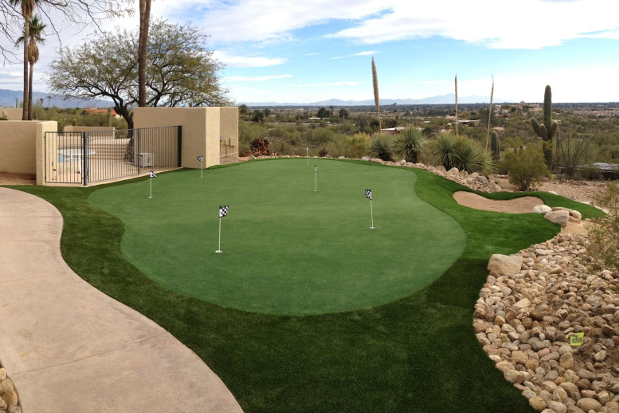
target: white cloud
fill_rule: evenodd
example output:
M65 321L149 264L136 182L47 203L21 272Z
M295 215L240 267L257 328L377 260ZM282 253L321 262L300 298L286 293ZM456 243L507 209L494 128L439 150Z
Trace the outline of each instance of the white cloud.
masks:
M324 54L319 52L316 52L312 53L308 53L304 55L306 56L315 56Z
M308 84L293 84L289 86L300 87L310 87L314 88L321 87L346 86L354 86L362 84L364 82L358 81L343 81L339 82L318 83Z
M474 7L468 7L455 12L453 0L439 0L419 6L404 0L387 0L390 5L388 12L360 21L356 26L333 33L330 37L349 39L364 44L376 44L390 41L417 38L424 38L436 35L483 45L495 49L537 49L548 46L557 46L568 40L587 36L588 33L597 32L599 37L609 37L616 36L617 23L613 13L602 12L616 9L616 0L603 0L559 2L532 0L521 0L516 6L510 2L497 2L493 0L479 0Z
M459 0L437 0L430 2L418 3L407 0L315 0L311 2L282 2L278 0L235 0L228 2L193 0L186 2L175 2L171 0L161 0L158 7L167 16L185 16L188 10L196 11L191 17L199 27L206 27L216 43L278 41L294 39L295 30L339 20L351 26L327 36L346 39L363 44L378 44L388 41L439 36L480 44L490 48L515 49L537 49L542 47L559 45L566 40L584 37L618 38L615 0L584 0L564 1L522 0L517 3L491 0L479 0L471 6L463 7Z
M235 67L240 68L245 67L266 67L284 64L289 60L285 58L271 58L255 56L245 56L231 55L226 52L220 51L213 51L213 57L230 67Z
M361 52L347 55L341 56L332 57L331 60L341 59L343 58L360 56L364 56L373 55L379 52L375 51L363 51L365 52Z
M264 82L276 79L290 78L294 77L290 74L285 74L283 75L276 75L254 76L240 76L236 75L223 77L221 81L230 82Z

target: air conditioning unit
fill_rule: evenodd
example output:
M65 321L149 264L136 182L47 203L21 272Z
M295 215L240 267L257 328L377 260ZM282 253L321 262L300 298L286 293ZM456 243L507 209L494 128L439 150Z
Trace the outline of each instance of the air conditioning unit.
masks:
M138 153L136 159L136 165L138 165L141 167L149 167L154 166L154 160L153 153Z

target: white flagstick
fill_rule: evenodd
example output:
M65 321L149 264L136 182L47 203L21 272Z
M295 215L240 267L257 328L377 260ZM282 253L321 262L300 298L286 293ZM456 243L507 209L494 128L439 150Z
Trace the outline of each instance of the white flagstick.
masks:
M219 253L221 253L222 252L221 247L221 222L222 218L220 216L219 219L219 240L218 249L214 252Z
M309 147L306 147L306 165L309 165Z
M369 228L374 229L375 229L375 227L373 223L373 212L372 203L372 199L370 199L371 213L371 227Z
M317 166L315 166L315 187L314 191L317 191Z
M203 178L203 162L201 162L201 178Z
M150 194L149 199L152 199L152 179L153 181L152 175L149 179L150 183Z

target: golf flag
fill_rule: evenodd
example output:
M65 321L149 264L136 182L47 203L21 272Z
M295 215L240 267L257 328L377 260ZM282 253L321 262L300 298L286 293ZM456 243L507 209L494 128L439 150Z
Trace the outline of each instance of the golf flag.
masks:
M151 171L150 174L150 178L155 178L157 177L154 171Z
M197 159L199 162L203 162L203 156L198 156Z
M223 218L223 217L227 216L229 207L228 205L224 206L220 206L219 209L219 218Z
M372 200L372 193L371 189L366 189L365 192L365 197L371 200Z

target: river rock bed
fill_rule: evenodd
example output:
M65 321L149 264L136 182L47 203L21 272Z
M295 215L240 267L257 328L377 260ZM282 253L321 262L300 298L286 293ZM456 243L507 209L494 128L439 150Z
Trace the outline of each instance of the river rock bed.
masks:
M583 263L587 240L583 235L564 233L544 243L538 244L511 256L495 255L490 259L488 267L490 273L475 305L473 325L479 342L507 380L519 389L532 407L545 413L569 413L596 412L619 413L619 329L619 275L606 270L594 271ZM584 343L579 347L570 345L568 334L584 332Z
M19 405L19 400L13 381L8 377L5 369L0 367L0 413L21 413L22 411Z

